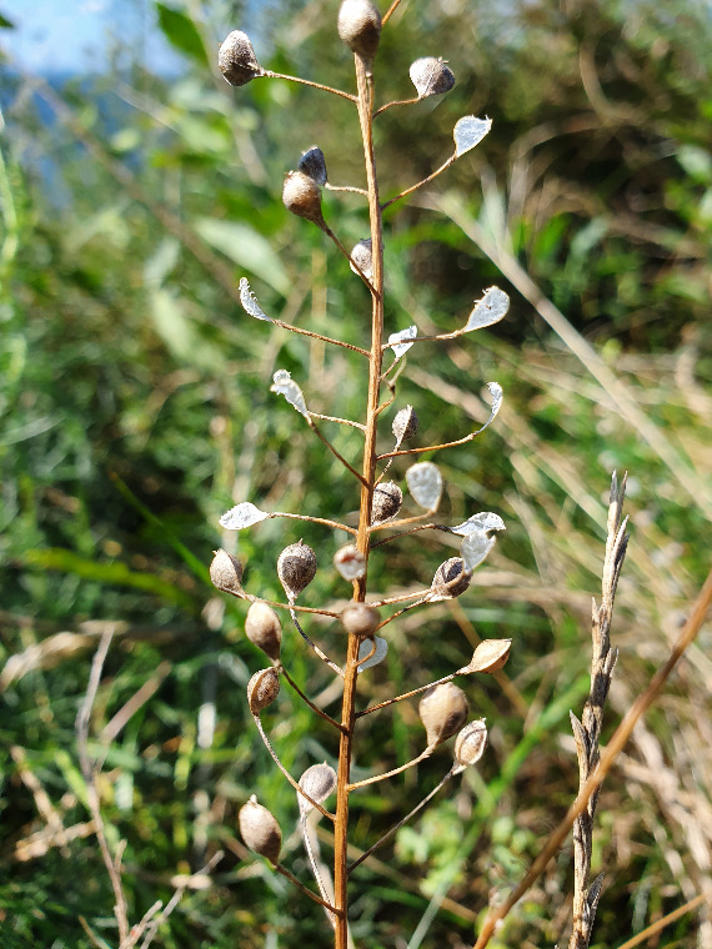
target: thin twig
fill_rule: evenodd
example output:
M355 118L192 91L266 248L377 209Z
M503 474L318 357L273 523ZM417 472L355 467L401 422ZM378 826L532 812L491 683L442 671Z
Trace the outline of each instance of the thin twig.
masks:
M704 894L700 894L681 906L662 917L637 934L618 946L617 949L632 949L646 942L683 916L707 902L707 898Z
M453 164L457 157L456 153L453 153L445 162L429 175L410 187L402 191L381 205L381 212L398 201L419 189L429 183L446 170Z
M286 679L292 688L313 711L322 718L338 729L342 728L341 724L334 719L316 705L303 691L294 680L284 665L280 665L280 672Z
M313 419L310 416L307 420L310 427L322 442L342 464L348 470L363 484L365 484L363 477L341 454L323 434Z
M329 911L335 914L339 912L336 908L327 901L315 893L306 886L286 868L281 864L272 864L273 868L296 886L306 895L311 899Z
M297 630L303 639L307 644L322 661L338 675L343 678L344 674L343 669L326 655L321 649L308 635L301 626L294 612L295 607L290 607L290 614L293 622ZM331 616L337 616L338 614L332 612Z
M389 771L381 773L348 785L348 793L371 784L379 782L395 776L416 765L431 756L432 752L436 746L430 744L422 753L404 764Z
M275 79L280 79L315 88L348 100L354 102L356 101L356 96L343 90L335 88L313 81L290 75L278 73L270 70L263 70L256 78L261 77Z

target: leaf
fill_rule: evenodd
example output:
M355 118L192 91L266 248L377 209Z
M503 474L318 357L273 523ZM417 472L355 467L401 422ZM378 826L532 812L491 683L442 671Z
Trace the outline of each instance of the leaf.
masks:
M241 502L222 515L219 520L220 525L225 529L238 531L249 527L270 517L270 514L259 509L250 502Z
M309 415L302 392L298 385L291 379L291 375L287 370L280 369L275 372L273 376L273 384L269 390L284 396L287 402L291 405L302 415L308 419Z
M417 328L414 324L406 329L390 335L388 339L388 344L393 350L396 360L401 358L412 346L412 342L404 342L413 339L417 336Z
M486 290L483 297L476 302L463 331L468 332L495 324L503 318L508 311L510 303L509 296L495 285Z
M374 636L376 650L371 657L361 663L361 658L367 656L373 648L373 640L369 639L363 640L359 648L359 672L377 665L386 657L388 650L388 644L386 640L378 636Z
M422 462L411 466L406 472L406 481L411 495L418 505L429 511L436 510L441 496L443 483L441 474L436 465L430 462Z
M244 277L239 280L239 286L240 302L247 313L254 318L270 322L274 322L264 312L261 308L251 288L247 279Z
M453 136L455 144L455 156L459 157L476 146L486 135L491 129L492 122L487 116L483 119L468 115L458 120L453 130Z
M191 18L182 12L163 3L157 2L156 6L160 28L170 43L177 49L201 65L206 67L209 65L204 45L197 29Z
M216 218L199 218L194 223L194 228L202 239L236 263L250 271L282 295L286 295L291 288L291 282L284 269L279 258L265 238L251 227L242 223Z
M0 14L0 28L13 29L15 28L15 24L7 18L2 14Z
M506 526L500 516L492 512L482 512L473 515L464 522L454 527L449 528L449 532L466 537L477 530L486 531L497 531L506 530Z
M468 572L472 572L479 564L483 562L495 544L496 540L494 536L490 537L484 530L475 530L466 537L461 545L460 554L465 564L465 567Z

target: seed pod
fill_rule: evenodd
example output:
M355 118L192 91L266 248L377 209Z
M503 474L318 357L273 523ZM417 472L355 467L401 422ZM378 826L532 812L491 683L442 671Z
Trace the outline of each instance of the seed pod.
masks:
M277 821L268 809L258 803L256 796L252 795L246 804L240 809L238 817L240 833L245 844L253 851L267 858L273 863L277 863L281 849L282 837L281 830Z
M288 597L292 600L298 596L314 578L317 567L317 560L314 551L300 540L299 542L288 546L280 553L277 563L277 570L279 579Z
M260 601L252 602L248 611L245 622L245 632L249 640L275 662L280 658L282 632L278 616L267 604Z
M214 586L221 591L241 595L242 591L241 583L242 579L242 566L238 559L221 548L214 552L214 556L209 569L210 578Z
M371 521L373 525L390 519L396 516L402 504L403 497L401 489L395 482L390 481L378 484L374 490L372 504Z
M455 78L451 70L441 58L425 57L412 62L408 73L420 99L433 95L446 93L454 86Z
M298 171L302 172L312 179L317 185L322 186L326 184L327 180L327 171L325 161L324 153L318 146L314 145L302 154L301 158L298 164Z
M426 730L427 742L429 747L434 746L444 741L456 732L466 720L468 709L466 698L462 690L450 682L446 682L432 687L426 691L419 704L419 715Z
M279 674L272 666L254 673L247 684L247 694L250 711L253 715L257 715L275 700L280 690Z
M394 417L392 425L392 431L394 436L399 444L403 441L412 437L417 432L418 424L418 418L411 404L399 410Z
M305 770L299 779L298 784L310 798L321 804L332 794L336 787L337 781L336 773L332 767L325 762L311 766ZM313 809L313 805L299 793L298 802L300 812L303 816Z
M321 190L315 181L302 171L289 171L285 179L282 195L282 199L286 208L292 213L315 223L321 227L326 225L321 210Z
M351 602L343 611L341 615L341 621L347 633L354 635L367 636L371 637L380 621L380 617L378 611L373 607L361 602Z
M455 761L460 765L467 766L475 764L482 756L486 748L487 736L487 729L483 718L469 723L460 730L455 740L453 753Z
M381 17L379 11L370 0L343 0L338 13L337 27L339 36L344 43L366 60L371 60L377 51L380 37L381 25Z
M254 78L263 74L263 70L258 62L249 37L242 31L236 30L231 32L220 46L218 57L218 66L226 81L233 86L242 86Z
M334 565L339 573L345 580L352 581L363 576L365 572L365 558L355 545L349 544L340 548L335 554L333 559Z
M464 561L458 557L453 557L442 563L437 569L433 577L431 588L438 598L447 599L457 597L464 593L469 587L472 575L466 571Z
M368 279L371 279L373 273L372 268L372 240L369 238L360 240L351 250L351 260L350 269L355 273L359 273L354 266L354 262Z

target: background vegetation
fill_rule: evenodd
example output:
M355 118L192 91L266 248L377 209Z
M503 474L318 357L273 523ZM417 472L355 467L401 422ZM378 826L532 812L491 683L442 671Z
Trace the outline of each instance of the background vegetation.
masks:
M244 685L261 661L241 634L242 609L214 596L204 569L220 540L216 516L245 498L269 509L346 512L357 506L352 486L268 385L275 367L292 369L316 410L359 417L365 384L345 357L247 319L236 303L236 279L247 273L266 311L359 342L365 318L361 288L317 229L288 216L279 199L283 174L316 141L322 148L334 183L361 183L360 151L348 104L285 84L259 81L236 93L215 76L215 43L232 27L247 29L266 67L349 86L350 60L335 35L335 2L242 5L209 1L155 6L161 29L184 57L181 74L167 79L121 45L94 73L52 84L2 65L0 320L1 815L0 912L3 946L87 947L80 914L112 944L112 894L90 829L73 727L99 632L107 622L118 626L94 715L95 749L111 734L111 716L148 682L156 691L108 745L101 791L113 839L126 838L126 886L134 918L171 893L174 874L196 870L218 846L226 851L210 889L189 891L160 934L165 947L328 946L323 917L247 853L235 833L236 812L255 791L288 829L297 815L295 796L270 763L245 712ZM418 179L450 153L453 121L467 113L491 115L494 129L480 147L435 184L448 215L413 205L386 215L390 329L459 326L482 289L495 281L513 296L510 317L493 332L411 358L398 401L415 404L424 440L458 436L481 411L480 386L496 378L506 392L503 412L481 440L440 456L453 517L493 509L509 527L467 596L396 625L388 661L362 683L369 698L418 684L463 664L478 636L513 637L506 677L468 684L472 707L487 717L492 740L480 774L469 774L355 879L356 944L378 947L468 946L486 902L516 883L576 791L577 775L567 710L580 710L587 691L590 598L597 591L610 471L628 469L633 536L617 603L614 642L622 650L610 700L609 728L658 667L709 567L712 337L709 326L712 201L710 9L696 0L486 3L474 0L405 1L382 38L378 81L383 99L410 95L407 64L422 54L448 58L459 82L444 100L386 113L380 126L379 163L386 195ZM611 947L700 892L710 894L712 757L708 626L602 790L595 867L607 873L593 945ZM498 933L498 947L546 946L566 938L571 854L564 853ZM363 846L418 800L448 766L437 756L414 774L360 800L354 842ZM265 718L293 772L333 755L321 726L285 694ZM239 537L250 590L278 592L274 564L279 549L301 536L318 549L331 539L271 521ZM362 739L360 767L406 760L423 745L414 709L381 716ZM383 557L384 586L428 581L441 557L421 539ZM710 946L712 932L698 912L686 915L648 945ZM350 197L327 201L329 221L347 244L364 236L365 209ZM295 675L314 693L327 683L290 636L283 647ZM288 860L298 871L302 857L296 839Z

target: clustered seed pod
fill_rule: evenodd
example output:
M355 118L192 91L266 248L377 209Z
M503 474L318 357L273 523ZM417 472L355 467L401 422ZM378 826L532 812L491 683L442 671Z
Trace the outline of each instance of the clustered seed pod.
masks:
M282 195L282 199L285 206L291 213L315 223L321 227L326 226L321 209L321 191L316 181L302 171L290 171L285 178Z
M337 27L339 36L344 43L355 53L367 60L371 60L376 53L379 43L381 28L381 15L371 0L343 0L338 13Z
M371 516L372 524L376 524L390 519L397 515L402 504L403 498L402 492L399 486L393 481L380 483L375 487L373 495Z
M445 62L441 58L425 57L413 62L410 67L409 74L418 94L419 98L446 93L455 85L455 76Z
M228 83L234 86L241 86L247 83L264 72L257 59L249 37L242 31L236 30L231 32L220 46L218 58L219 69Z
M276 613L265 602L257 601L252 603L248 611L245 622L245 632L249 640L275 662L280 659L282 633L279 619Z
M351 250L351 260L350 269L355 273L359 273L354 264L356 264L363 274L370 280L372 276L372 240L369 238L360 240Z
M418 419L416 413L410 404L396 412L392 425L392 431L394 436L399 444L403 441L412 437L416 434L418 426Z
M238 817L240 833L246 845L253 851L267 858L273 863L277 863L281 849L282 837L281 830L277 821L268 809L258 803L256 796L252 795L246 804L240 809Z
M274 667L268 667L253 674L247 685L247 695L250 711L253 715L257 715L275 700L280 690L279 674Z
M209 569L210 579L214 586L219 590L240 595L242 591L242 566L237 558L221 548L214 552L214 556Z
M467 701L463 691L449 681L428 689L419 704L419 715L425 728L428 746L434 746L444 741L455 733L462 726L466 719L468 711Z
M340 548L335 554L333 559L334 565L339 573L345 580L352 581L363 576L365 572L366 562L364 555L360 552L356 546L351 543Z
M471 584L472 573L465 570L464 559L457 557L453 557L442 563L435 572L430 589L440 597L446 599L458 597L466 591Z
M482 756L485 750L487 741L487 729L483 718L469 723L460 730L455 740L453 753L455 761L460 765L467 766L475 764Z
M351 602L343 611L341 615L341 621L344 628L350 635L372 636L380 621L380 617L378 611L373 607L361 602Z
M315 576L317 565L317 560L314 551L300 540L299 542L288 546L280 553L277 563L277 571L279 579L288 597L293 600L302 592Z
M326 184L327 180L327 171L325 161L324 153L318 146L314 145L303 153L298 164L298 171L302 172L312 179L317 185L322 186Z

